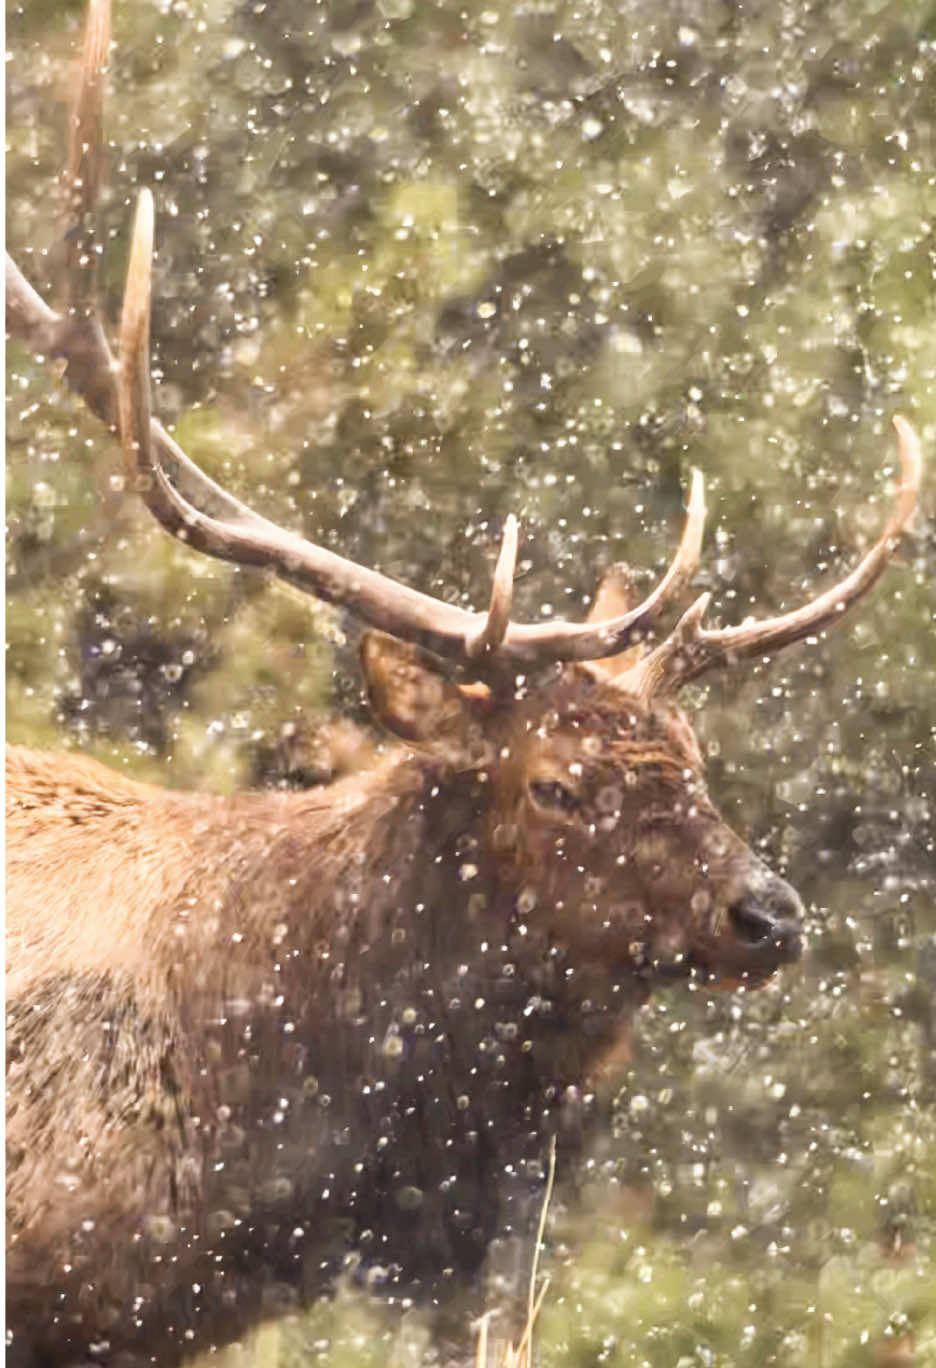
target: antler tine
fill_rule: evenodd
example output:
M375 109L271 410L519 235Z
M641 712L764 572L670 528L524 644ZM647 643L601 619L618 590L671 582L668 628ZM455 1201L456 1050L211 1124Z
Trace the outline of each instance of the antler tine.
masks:
M138 197L120 326L120 366L117 390L118 406L118 427L125 456L129 483L140 492L148 507L163 522L160 492L165 479L160 467L153 465L151 435L151 403L149 347L154 219L153 197L149 189L142 189Z
M643 606L645 612L652 599L654 603L654 615L679 596L695 572L699 564L706 512L704 498L704 480L701 472L694 467L691 472L690 492L687 507L687 517L682 537L676 554L666 574L651 597Z
M703 629L700 624L708 599L707 595L689 610L669 638L631 671L625 684L643 693L662 692L671 693L715 665L756 655L766 655L820 630L871 590L889 563L917 505L922 471L922 457L919 442L911 425L899 415L893 421L898 437L901 479L891 514L876 542L857 565L845 578L800 608L775 617L722 629Z
M513 594L513 584L518 546L518 524L515 515L509 514L505 521L502 543L494 573L490 603L487 616L482 627L466 636L465 647L468 658L475 659L495 653L502 643L510 624Z
M66 235L68 249L66 286L69 298L69 311L72 316L82 317L95 311L98 254L94 219L103 173L103 153L104 73L110 49L111 18L109 0L89 0L76 94L70 115L67 177L72 223Z

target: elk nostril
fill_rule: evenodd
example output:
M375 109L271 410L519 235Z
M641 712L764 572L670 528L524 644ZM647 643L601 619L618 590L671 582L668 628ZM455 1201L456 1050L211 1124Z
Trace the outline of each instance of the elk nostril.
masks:
M754 944L758 943L771 935L772 927L772 919L757 908L743 902L729 908L729 917L735 932L741 940Z
M749 901L744 901L729 908L729 916L732 927L739 940L752 947L756 947L765 951L777 962L792 962L800 958L802 951L802 940L799 922L789 917L778 917Z
M802 952L801 922L802 906L795 890L776 876L770 874L763 884L749 890L745 897L728 909L731 925L738 939L751 946L769 950L777 961L791 962L799 958Z

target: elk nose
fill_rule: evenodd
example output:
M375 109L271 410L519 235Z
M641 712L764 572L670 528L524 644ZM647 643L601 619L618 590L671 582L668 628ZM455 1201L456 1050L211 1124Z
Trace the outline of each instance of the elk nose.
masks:
M764 866L753 871L745 895L728 910L735 934L753 949L769 956L776 964L794 962L801 956L803 945L801 931L803 908L797 893L790 885Z

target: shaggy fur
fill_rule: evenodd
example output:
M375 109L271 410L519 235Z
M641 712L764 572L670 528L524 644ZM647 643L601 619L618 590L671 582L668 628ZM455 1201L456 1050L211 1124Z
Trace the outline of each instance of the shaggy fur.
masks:
M618 1046L660 965L677 960L737 974L745 949L726 910L761 889L792 911L796 899L721 822L705 795L692 731L672 704L646 705L579 668L569 668L525 702L502 706L415 671L408 678L416 694L381 696L376 660L370 678L376 708L396 731L419 736L420 753L396 751L370 772L309 793L249 793L229 799L149 789L87 760L12 749L8 763L9 1085L8 1310L12 1362L48 1366L92 1360L118 1365L174 1364L196 1351L229 1342L262 1317L315 1298L351 1258L399 1291L438 1302L478 1267L495 1232L520 1226L550 1133L574 1153L588 1120L581 1087Z

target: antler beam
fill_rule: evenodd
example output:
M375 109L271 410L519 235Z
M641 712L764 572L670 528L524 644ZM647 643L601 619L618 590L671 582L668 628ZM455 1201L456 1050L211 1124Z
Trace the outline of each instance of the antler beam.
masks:
M494 666L594 659L620 652L659 615L692 573L698 561L704 516L702 476L694 474L685 531L674 560L661 582L642 604L625 614L599 624L517 624L509 621L512 576L516 550L516 526L508 520L489 613L477 615L412 589L276 526L249 510L225 520L200 511L169 479L160 464L150 413L148 342L153 234L153 199L147 189L140 193L121 327L120 430L129 473L149 509L168 532L207 555L245 565L264 567L295 586L328 601L340 604L370 625L456 660L481 662L485 656Z

